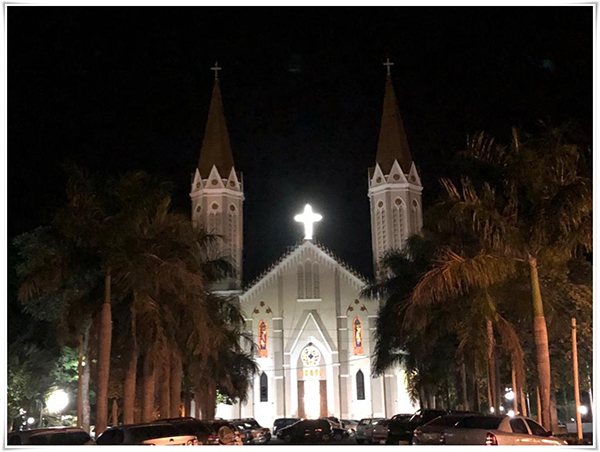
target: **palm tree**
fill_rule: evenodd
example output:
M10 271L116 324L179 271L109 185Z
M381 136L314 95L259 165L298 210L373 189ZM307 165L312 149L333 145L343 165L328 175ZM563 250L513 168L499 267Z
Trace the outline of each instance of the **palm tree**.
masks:
M496 176L477 188L469 178L463 178L459 188L449 180L443 181L447 196L443 206L447 213L446 222L456 229L467 231L476 237L479 249L474 253L469 253L459 247L455 249L449 247L438 255L438 262L421 280L413 292L411 302L413 306L425 306L433 302L467 294L475 290L484 290L515 278L521 270L528 270L531 292L537 367L542 406L542 422L549 430L551 425L550 406L551 375L547 331L538 273L540 266L548 272L567 261L582 249L591 250L591 225L592 203L591 181L582 163L581 152L576 146L569 144L560 130L551 130L540 139L530 139L523 144L515 130L510 147L504 147L482 134L469 141L465 156L492 169Z

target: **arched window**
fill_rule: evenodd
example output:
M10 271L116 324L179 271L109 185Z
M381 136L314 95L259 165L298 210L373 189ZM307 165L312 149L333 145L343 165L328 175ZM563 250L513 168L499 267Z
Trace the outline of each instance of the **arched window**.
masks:
M363 355L363 331L362 324L359 318L357 316L353 322L353 337L354 355Z
M357 400L365 400L364 374L363 374L362 369L357 371L356 378L356 379Z
M418 204L416 200L412 201L411 215L412 233L417 235L420 231L419 224L419 211Z
M207 232L214 234L220 232L220 226L221 218L220 220L221 215L218 203L212 203L210 209L208 216L208 225Z
M384 205L382 201L378 201L378 207L376 211L376 230L377 252L377 261L381 260L387 248L387 242L386 237L387 233L386 229L385 212Z
M264 371L261 375L260 378L260 402L267 402L268 400L268 378Z
M268 356L268 350L267 323L262 319L259 323L258 334L258 354L259 358Z
M235 206L230 204L229 219L228 223L229 225L228 238L230 249L230 256L231 262L237 274L238 262L238 217Z
M305 292L304 271L304 265L305 264L301 263L298 266L298 299L304 299L305 297Z
M307 259L304 266L305 272L305 298L313 298L313 278L312 265L311 260Z
M405 206L403 202L399 197L395 201L393 209L393 239L395 248L401 248L403 244L406 237L405 226L406 228L405 210Z
M316 263L314 263L312 268L313 272L313 298L317 298L316 299L320 298L320 284L319 265Z

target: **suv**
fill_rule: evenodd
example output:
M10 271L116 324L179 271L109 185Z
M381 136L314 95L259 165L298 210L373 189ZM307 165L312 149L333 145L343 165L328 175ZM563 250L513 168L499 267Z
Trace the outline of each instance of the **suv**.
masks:
M219 445L219 440L217 435L213 431L212 427L200 420L192 417L179 417L175 418L169 418L156 420L154 423L168 423L173 425L180 430L182 434L189 435L193 435L197 437L198 443L200 445Z
M56 427L54 428L46 428L13 432L8 435L7 443L9 446L16 445L91 445L95 444L89 435L83 430L79 428L74 428Z
M274 421L272 430L272 434L276 436L278 436L278 431L283 428L293 424L301 420L298 418L279 418Z
M385 418L365 418L360 420L356 427L356 432L355 437L358 444L362 444L366 441L367 443L371 443L372 439L372 433L373 429L377 423L385 420Z
M253 418L245 418L243 419L235 419L230 422L238 429L243 440L244 444L265 444L271 440L271 434L270 430L259 425L257 421Z
M286 443L313 442L328 442L331 438L332 430L329 421L322 419L304 419L292 425L282 428L278 432L278 437L282 438Z
M153 423L131 424L118 426L107 429L97 438L97 445L197 445L198 441L196 435L182 435L181 431L173 425L165 422L155 422Z

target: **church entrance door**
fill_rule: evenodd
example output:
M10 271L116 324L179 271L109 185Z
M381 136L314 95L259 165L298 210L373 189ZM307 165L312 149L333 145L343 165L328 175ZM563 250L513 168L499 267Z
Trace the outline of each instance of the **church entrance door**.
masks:
M298 417L303 418L315 419L321 417L325 417L328 415L327 402L327 389L326 380L309 379L307 380L298 380Z

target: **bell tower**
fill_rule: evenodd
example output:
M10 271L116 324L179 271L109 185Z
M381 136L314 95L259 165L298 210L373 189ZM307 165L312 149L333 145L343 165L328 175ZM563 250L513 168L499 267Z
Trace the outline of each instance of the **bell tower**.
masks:
M373 260L376 278L380 277L380 261L387 251L394 249L402 249L409 235L420 233L422 226L421 182L411 155L392 81L390 68L393 64L387 59L385 65L387 69L383 107L375 166L369 169L368 178L368 194L370 205Z
M218 246L219 255L228 259L235 270L235 276L220 282L213 288L220 291L235 291L241 289L242 273L243 230L242 211L244 197L242 174L235 169L231 147L225 120L218 73L221 69L216 62L214 67L215 77L210 106L198 166L193 176L190 195L192 203L192 219L195 224L205 228L208 233L219 235Z

